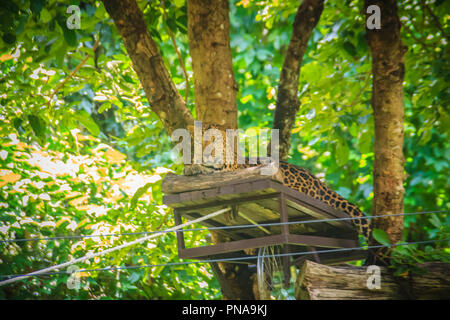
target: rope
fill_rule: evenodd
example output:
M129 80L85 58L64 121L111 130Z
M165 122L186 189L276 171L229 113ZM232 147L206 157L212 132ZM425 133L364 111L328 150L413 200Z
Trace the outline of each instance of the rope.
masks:
M306 224L323 222L342 221L366 219L380 218L384 217L417 215L439 213L445 213L450 212L450 210L443 210L441 211L428 211L407 213L389 214L373 216L352 217L338 218L334 218L315 220L296 221L280 222L256 224L240 225L226 226L210 227L196 228L184 229L183 232L188 231L220 230L232 229L247 228L288 225L299 224ZM167 229L166 230L156 231L131 232L123 233L116 233L96 235L83 235L63 236L32 238L24 238L0 240L0 243L22 242L31 241L52 241L68 239L77 239L99 237L112 237L116 236L139 235L154 234L174 232L174 231Z
M18 281L18 280L27 278L31 276L42 274L56 269L64 268L71 265L90 259L97 257L131 246L157 237L162 235L165 233L159 233L157 234L152 234L118 246L110 248L100 252L93 254L89 254L79 258L70 260L70 261L33 272L17 277L0 282L0 286L1 286ZM176 226L166 230L171 232L176 231L184 227L213 217L224 213L231 210L231 208L225 208L209 214L194 220Z
M8 281L17 279L16 281L23 279L26 277L37 276L51 275L68 274L86 272L97 272L106 271L123 270L147 268L158 267L176 266L194 264L221 262L239 261L255 259L255 256L247 256L243 257L238 257L215 259L192 261L187 261L170 263L160 264L151 264L136 266L116 266L92 269L83 269L70 272L66 271L54 272L43 272L30 274L14 275L0 275L0 277L13 277L0 283L1 286ZM317 251L300 252L265 255L265 258L281 257L288 256L298 256L303 255L329 253L370 249L374 249L386 247L393 247L409 245L434 243L439 242L450 241L450 238L439 240L440 239L428 240L413 242L399 243L387 245L376 245L364 247L341 248L335 249L329 249Z

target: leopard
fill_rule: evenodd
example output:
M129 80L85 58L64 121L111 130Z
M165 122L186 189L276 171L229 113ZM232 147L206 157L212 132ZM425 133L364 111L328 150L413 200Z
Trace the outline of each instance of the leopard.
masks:
M313 175L309 170L291 163L284 161L279 161L279 175L282 179L281 183L285 186L302 193L314 199L317 199L335 209L346 213L352 218L356 218L352 222L358 233L362 235L366 241L369 241L371 234L371 227L368 217L357 206L346 199L333 190L318 178ZM222 166L215 165L210 167L205 166L185 168L184 175L208 174L219 171L225 172L248 168L258 166L262 166L267 165L260 162L254 163L247 158L243 164L225 164Z
M352 223L357 232L363 237L367 244L372 241L372 228L370 220L367 215L358 208L358 206L352 203L336 192L315 176L307 169L285 161L279 161L278 169L279 171L277 175L281 177L281 182L283 185L324 203L335 209L348 214L352 219ZM185 166L184 175L208 174L219 171L231 171L253 167L267 165L271 158L259 159L252 161L246 157L244 163L237 163L237 161L231 164L214 164L210 165L206 164ZM371 261L370 264L375 264L377 260L382 264L387 264L385 260L387 252L383 247L382 250L374 250L369 256Z

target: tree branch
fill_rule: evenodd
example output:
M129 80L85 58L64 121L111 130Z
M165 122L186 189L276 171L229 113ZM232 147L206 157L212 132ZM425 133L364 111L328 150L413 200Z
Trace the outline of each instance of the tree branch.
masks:
M186 89L185 90L185 103L188 104L189 90L189 77L186 70L183 59L176 43L174 34L173 33L167 25L167 21L168 19L165 6L163 1L161 1L161 3L164 19L166 23L166 29L169 36L170 37L175 50L180 63L180 65L184 74L185 78Z
M52 99L65 84L69 80L78 72L92 55L88 54L87 54L84 59L80 62L72 72L61 82L58 85L49 97L49 99L47 105L50 106ZM99 36L93 46L92 51L95 52L99 44Z
M310 38L313 30L320 18L324 5L324 0L304 0L297 10L292 34L287 53L285 57L280 77L276 106L274 116L273 129L280 129L280 134L279 155L281 160L285 160L288 156L291 143L291 133L300 104L298 100L298 87L301 64Z
M439 19L429 6L424 2L422 3L422 7L426 9L431 16L434 21L436 26L440 31L442 35L443 36L448 39L449 38L448 34L444 31L443 27L439 20Z
M159 53L157 46L151 37L144 20L143 15L135 0L103 0L104 7L114 22L118 30L122 37L124 44L133 63L133 67L137 74L144 89L151 108L159 117L169 134L174 130L178 128L186 128L193 124L193 117L179 93L168 72Z

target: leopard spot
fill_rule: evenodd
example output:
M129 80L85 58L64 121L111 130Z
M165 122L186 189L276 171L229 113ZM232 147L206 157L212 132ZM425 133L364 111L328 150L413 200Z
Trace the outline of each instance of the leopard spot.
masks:
M309 176L304 173L300 173L300 176L305 179L308 180L309 177L307 177Z

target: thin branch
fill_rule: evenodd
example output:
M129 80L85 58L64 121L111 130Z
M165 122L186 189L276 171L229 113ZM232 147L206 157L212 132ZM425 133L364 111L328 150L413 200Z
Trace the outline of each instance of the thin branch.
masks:
M92 55L91 54L87 54L86 56L76 67L62 82L60 82L51 95L50 95L48 103L49 107L53 98L64 85L78 72ZM92 49L95 52L99 44L99 38L98 38L95 43Z
M124 45L133 64L133 68L137 75L144 90L151 109L158 116L167 132L171 135L173 131L179 128L186 128L193 124L193 117L185 102L179 93L163 61L158 47L151 36L141 10L135 0L102 0L106 10L115 24L122 38Z
M298 8L294 22L292 34L281 72L278 88L276 107L274 115L273 129L279 129L279 135L280 139L279 148L279 153L280 159L284 160L288 157L291 141L291 133L300 104L298 100L298 88L300 72L303 57L306 51L308 42L311 36L313 31L319 20L324 7L324 0L304 0Z
M174 35L166 23L166 28L168 34L171 39L172 42L177 55L182 69L185 77L186 86L185 97L185 101L186 105L188 103L189 91L189 78L180 52L176 43ZM167 22L168 19L164 3L164 1L161 1L161 4L165 22Z
M439 19L434 13L430 7L424 2L423 1L422 5L428 12L431 16L434 21L437 28L441 31L443 37L444 36L445 38L449 38L449 37L444 30L442 25L439 20Z
M349 106L349 108L351 108L355 106L359 101L359 99L362 94L367 88L369 85L370 81L370 76L371 72L370 71L367 75L363 86L358 93L354 98Z
M424 42L423 38L420 38L414 35L414 30L411 30L408 25L404 25L405 28L411 37L417 42L422 45L423 48L428 51L433 55L435 59L438 59L438 56L434 50L434 48ZM413 23L412 26L414 27Z

